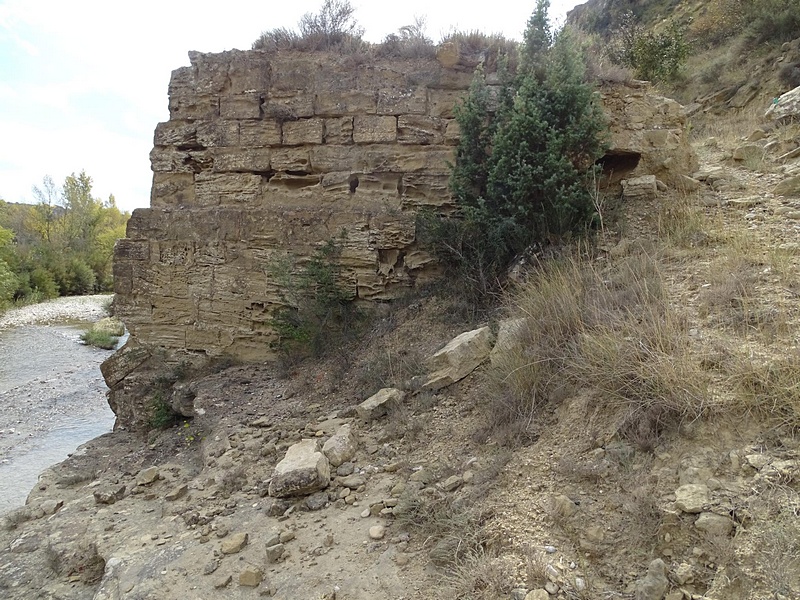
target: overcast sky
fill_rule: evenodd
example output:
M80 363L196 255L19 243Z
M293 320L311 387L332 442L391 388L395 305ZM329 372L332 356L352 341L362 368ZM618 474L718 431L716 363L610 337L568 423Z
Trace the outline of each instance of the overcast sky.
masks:
M66 175L83 169L93 178L95 195L105 199L113 192L120 207L127 210L149 205L151 174L148 157L156 124L168 119L167 86L172 69L189 64L187 51L218 52L234 48L247 49L263 30L279 27L293 28L304 13L317 11L322 0L228 0L213 3L194 0L140 0L125 3L105 0L0 0L0 198L14 202L34 202L31 188L49 174L60 187ZM392 2L352 0L358 22L366 29L366 39L377 42L418 16L426 16L428 35L436 41L450 29L495 31L519 39L536 1L500 0L434 2L430 0L403 0ZM562 22L567 10L580 2L573 0L551 0L550 19Z

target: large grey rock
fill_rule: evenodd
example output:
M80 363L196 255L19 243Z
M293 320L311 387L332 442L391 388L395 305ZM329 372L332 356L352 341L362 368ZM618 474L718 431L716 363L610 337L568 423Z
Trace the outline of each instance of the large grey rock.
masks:
M700 514L694 525L698 529L712 535L721 536L726 536L730 534L733 529L734 525L733 521L727 517L708 512L705 512Z
M764 115L773 120L780 120L800 116L800 85L778 97L768 109Z
M429 360L429 368L431 373L423 386L425 390L435 391L457 382L468 375L487 358L492 348L493 336L488 326L463 333L452 340L443 348L434 354Z
M490 353L490 363L494 368L501 363L503 354L513 350L514 346L518 344L521 332L523 331L527 321L523 318L513 318L500 321L495 343Z
M269 488L269 495L273 497L287 497L310 494L325 488L329 485L330 477L330 468L328 460L317 448L316 439L305 439L289 447L285 456L276 466Z
M660 559L655 559L650 563L647 574L644 578L637 581L636 585L635 600L662 600L667 590L669 583L667 576L667 568L665 563Z
M360 419L367 421L373 420L387 414L389 410L398 405L404 399L405 395L403 391L393 388L384 388L360 404L356 409L357 414Z
M687 484L679 487L675 493L676 497L675 506L681 511L692 514L702 512L705 505L710 502L709 489L705 484Z
M800 196L800 175L795 175L797 176L790 177L777 184L773 190L773 194L783 196Z
M328 460L331 466L337 467L348 461L354 456L358 446L358 441L349 423L340 427L332 437L327 440L323 446L322 451Z

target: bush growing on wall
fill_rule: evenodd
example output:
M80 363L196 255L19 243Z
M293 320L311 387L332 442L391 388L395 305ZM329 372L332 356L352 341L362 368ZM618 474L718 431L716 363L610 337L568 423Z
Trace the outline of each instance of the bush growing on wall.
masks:
M648 80L665 82L674 80L685 65L689 52L689 46L685 39L683 27L673 21L669 23L665 30L660 32L648 31L638 24L632 12L628 12L623 18L620 27L615 33L609 49L609 56L616 63L633 69L639 78Z
M443 261L460 272L475 303L486 304L498 289L505 270L513 259L532 245L548 243L586 230L593 218L593 190L586 179L604 150L605 121L590 86L584 82L584 64L568 29L551 36L546 16L549 4L548 0L539 0L525 36L521 69L515 77L501 72L501 80L505 81L494 100L481 68L477 70L468 97L458 109L456 117L460 127L460 140L450 182L451 190L460 207L456 218L438 218L427 215L420 220L420 235Z

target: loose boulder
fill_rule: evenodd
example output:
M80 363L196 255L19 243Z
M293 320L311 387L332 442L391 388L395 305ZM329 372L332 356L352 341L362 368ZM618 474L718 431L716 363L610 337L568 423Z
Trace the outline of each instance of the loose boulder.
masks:
M389 410L404 400L405 394L403 391L393 388L384 388L360 404L356 409L357 414L360 419L366 421L371 421L387 414Z
M782 120L800 116L800 85L778 97L768 109L765 114L766 117L775 120Z
M355 454L358 444L357 439L352 431L351 426L346 424L340 427L332 437L327 440L323 446L322 451L325 456L328 460L331 466L337 467L351 459Z
M430 358L429 363L431 373L423 386L425 390L436 391L452 384L462 379L468 375L487 358L492 348L493 336L488 326L463 333L452 340L443 348L437 352Z
M286 455L276 466L269 488L269 496L281 498L295 496L307 495L325 488L329 485L330 477L330 465L325 455L317 450L316 439L305 439L288 448Z

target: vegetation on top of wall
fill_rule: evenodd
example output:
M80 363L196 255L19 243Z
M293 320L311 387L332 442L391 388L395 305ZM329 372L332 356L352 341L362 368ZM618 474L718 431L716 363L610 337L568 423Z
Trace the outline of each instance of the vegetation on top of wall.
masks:
M41 188L33 187L37 204L13 204L0 201L0 307L15 302L35 302L63 295L78 295L112 290L112 262L113 248L117 239L124 237L129 214L119 210L112 194L106 202L92 196L92 177L82 172L67 177L62 187L58 189L50 177L45 177Z
M617 64L632 69L639 78L651 81L663 82L675 80L685 66L690 47L685 38L685 28L675 21L671 21L659 32L647 30L637 20L631 11L622 16L620 25L613 33L607 52L610 59Z

